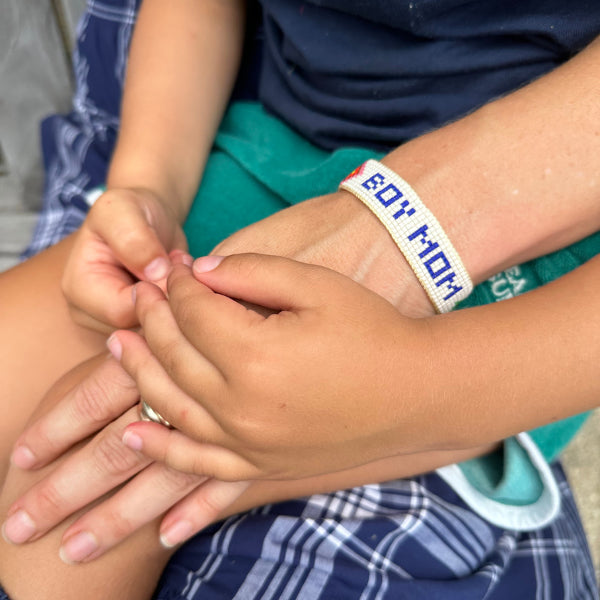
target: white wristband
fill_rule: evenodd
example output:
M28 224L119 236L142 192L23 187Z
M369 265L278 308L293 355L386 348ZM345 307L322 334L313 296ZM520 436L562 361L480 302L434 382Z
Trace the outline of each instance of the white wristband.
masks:
M437 220L422 202L411 186L389 168L374 160L368 160L341 182L339 188L350 192L363 202L379 219L386 228L407 260L429 297L437 311L441 313L449 312L458 302L468 296L473 288L472 282L459 256Z

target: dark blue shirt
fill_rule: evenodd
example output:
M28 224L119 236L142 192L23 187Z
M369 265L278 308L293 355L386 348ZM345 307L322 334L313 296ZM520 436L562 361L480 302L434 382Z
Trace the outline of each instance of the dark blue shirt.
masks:
M326 148L358 144L381 148L388 148L447 123L549 71L575 54L600 33L600 0L260 0L263 7L264 45L259 90L260 99L266 107L316 144Z

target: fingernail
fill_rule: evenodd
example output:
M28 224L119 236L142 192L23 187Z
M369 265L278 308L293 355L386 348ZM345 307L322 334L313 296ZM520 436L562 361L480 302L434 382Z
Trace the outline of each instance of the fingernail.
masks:
M193 266L192 265L194 260L192 256L186 253L181 252L173 255L172 260L173 264L183 264L189 267Z
M72 564L80 562L86 559L94 552L99 549L99 545L94 535L88 532L82 532L73 536L63 543L59 550L59 555L62 561L68 564Z
M14 450L11 456L11 463L15 466L22 469L29 469L36 463L36 458L29 448L23 445L18 445Z
M141 451L143 446L143 439L137 434L131 431L125 431L122 437L122 442L128 447L136 451Z
M151 281L157 281L166 277L169 271L170 266L168 260L162 257L160 257L155 259L146 266L144 273L145 277Z
M109 350L116 360L120 361L122 356L122 346L120 342L117 337L113 333L107 340L106 344Z
M171 548L189 539L195 532L194 528L190 522L185 520L181 520L176 522L160 534L160 543L166 548Z
M193 270L198 273L202 273L210 271L216 268L222 261L226 257L220 256L216 256L212 255L210 256L200 257L194 261L193 266Z
M7 519L2 528L2 535L7 542L15 544L20 544L29 540L37 531L35 524L29 515L23 510L18 510Z

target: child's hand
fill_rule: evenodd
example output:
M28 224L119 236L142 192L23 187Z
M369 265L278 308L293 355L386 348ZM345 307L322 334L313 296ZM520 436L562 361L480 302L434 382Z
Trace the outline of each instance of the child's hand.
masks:
M63 275L62 288L75 321L84 326L104 332L116 328L129 328L138 325L131 297L132 287L138 280L152 281L161 285L170 269L169 253L174 250L187 250L187 244L182 229L174 214L158 196L146 189L111 189L103 194L94 205L80 230Z
M391 237L374 214L360 201L347 191L339 190L333 193L303 201L273 214L234 233L218 245L211 253L222 256L233 254L252 253L282 256L306 263L323 266L343 274L388 300L404 315L411 317L431 316L434 312L432 304L411 268Z
M247 479L296 479L346 469L389 456L432 449L437 441L437 430L419 427L441 412L423 382L431 369L430 320L404 318L389 302L346 277L327 269L267 255L236 255L225 258L221 264L215 255L195 262L197 281L187 266L175 266L168 280L169 301L155 285L137 285L136 308L146 339L131 331L118 331L109 341L109 347L135 381L143 398L177 429L171 430L153 423L135 423L127 428L124 442L175 469L231 481ZM275 310L266 317L230 298Z

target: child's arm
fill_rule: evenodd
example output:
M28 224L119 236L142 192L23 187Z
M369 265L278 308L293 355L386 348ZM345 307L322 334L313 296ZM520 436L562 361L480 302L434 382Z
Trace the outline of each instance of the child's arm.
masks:
M223 510L229 512L293 495L403 476L482 453L497 439L597 406L600 390L597 374L600 323L595 299L600 292L600 258L596 258L552 284L504 302L420 320L406 319L379 297L334 272L274 257L242 255L228 258L202 278L217 294L195 281L183 265L169 281L170 300L177 324L186 322L187 340L173 324L166 301L152 285L138 285L139 315L156 359L133 332L119 332L123 362L147 401L179 429L172 432L152 423L135 422L124 429L140 437L144 453L176 469L235 480L244 477L293 478L297 480L256 482L230 506L232 486L214 481L209 489L201 489L171 513L161 529L168 542L180 542ZM26 508L40 534L87 502L131 476L131 457L123 462L125 448L113 442L97 453L86 447L77 458L54 471L41 487L32 489L10 509ZM65 532L66 539L85 531L93 533L100 553L187 494L172 475L167 495L159 472L151 479L136 479L113 499L84 516ZM226 297L230 296L284 310L265 319ZM81 412L66 403L57 408L64 424ZM40 431L33 430L20 439L48 454L38 442ZM107 478L101 459L126 467ZM178 522L189 527L178 539L168 530ZM46 433L57 429L54 415L46 417ZM57 434L63 439L82 426L78 424ZM109 426L123 432L123 419ZM135 392L122 410L138 399ZM116 515L126 515L126 529Z
M130 331L115 332L109 344L150 405L177 428L173 431L152 423L138 422L127 427L124 442L181 471L202 473L222 480L298 478L332 472L382 458L420 452L450 450L484 445L593 408L599 405L600 316L596 308L600 289L600 255L548 285L506 301L422 319L406 319L380 297L333 271L262 254L229 256L215 267L216 257L207 258L198 284L185 266L177 266L169 278L169 300L154 286L139 284L136 304L146 340ZM267 307L277 312L265 318L230 298ZM172 402L170 389L186 391Z
M125 86L119 137L108 175L108 191L97 201L82 227L63 279L63 289L78 321L99 329L135 325L130 297L132 284L138 279L158 281L165 277L169 266L168 252L175 248L185 249L185 239L180 228L196 191L214 136L230 94L237 73L243 39L245 17L243 0L178 0L167 5L160 0L144 0L132 41Z
M27 593L35 594L39 581L22 578L21 560L43 558L44 565L52 565L52 586L59 586L66 567L59 562L58 549L63 544L63 556L77 562L94 560L127 538L128 542L111 555L108 564L129 553L143 540L152 560L166 560L167 554L158 550L158 520L164 512L175 506L159 529L165 544L173 546L211 523L228 515L267 503L369 483L413 475L488 452L490 447L464 449L457 451L430 452L383 460L342 472L302 480L243 483L221 482L174 471L158 463L151 465L147 458L123 445L120 440L125 426L137 418L138 393L134 382L115 361L100 354L63 376L46 395L37 411L43 415L30 427L28 436L38 442L31 447L44 459L37 460L35 473L26 473L12 467L0 498L0 515L4 516L9 504L8 517L24 509L35 532L23 525L23 519L8 520L3 527L4 537L23 543L28 535L37 542L20 548L9 547L0 541L0 580L27 598ZM83 532L99 546L85 559L74 554L73 539ZM116 569L113 585L122 585L122 569ZM190 523L187 532L179 526L173 530L171 526L182 521ZM62 455L50 464L50 453ZM105 498L96 508L88 508L100 498ZM76 586L80 580L75 574L70 584ZM88 511L79 519L77 512L83 508ZM140 571L131 570L128 575L133 579ZM102 573L102 560L94 573ZM15 498L29 488L17 503ZM91 437L100 426L102 431Z

